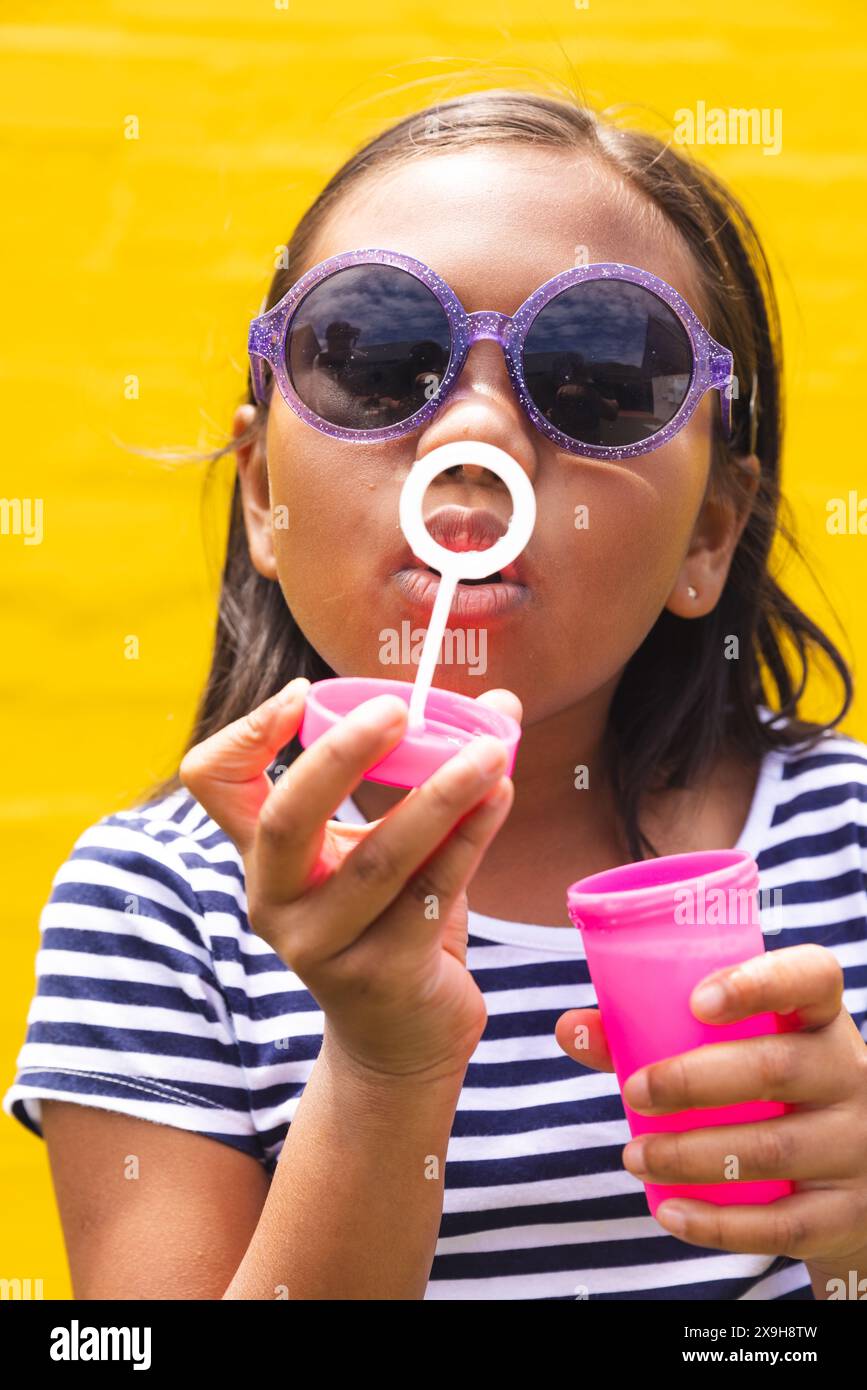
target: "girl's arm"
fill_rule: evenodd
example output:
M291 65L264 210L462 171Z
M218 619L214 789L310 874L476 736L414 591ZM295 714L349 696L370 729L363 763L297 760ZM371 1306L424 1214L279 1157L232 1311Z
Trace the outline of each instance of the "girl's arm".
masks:
M372 1077L331 1055L326 1041L310 1076L289 1131L258 1227L224 1297L232 1299L422 1299L430 1274L442 1210L446 1150L464 1071L427 1079Z
M181 764L181 778L243 854L249 925L304 983L324 1014L323 1044L292 1121L275 1177L267 1193L256 1160L203 1136L61 1103L55 1116L46 1104L46 1130L78 1296L165 1297L423 1298L441 1217L447 1143L466 1068L485 1027L485 1001L467 966L467 885L511 806L513 786L504 774L508 750L487 734L456 753L385 817L359 830L331 819L332 812L406 730L407 705L391 696L355 710L303 752L273 786L264 770L300 727L308 681L297 680L245 717L191 749Z
M463 1074L413 1081L377 1080L332 1059L325 1044L307 1082L272 1182L256 1160L225 1144L184 1130L76 1104L43 1101L43 1125L63 1227L76 1299L421 1299L429 1276L441 1216L446 1148Z
M252 1239L268 1193L269 1177L258 1160L224 1143L189 1131L77 1103L42 1101L43 1129L62 1223L75 1298L133 1300L221 1299Z

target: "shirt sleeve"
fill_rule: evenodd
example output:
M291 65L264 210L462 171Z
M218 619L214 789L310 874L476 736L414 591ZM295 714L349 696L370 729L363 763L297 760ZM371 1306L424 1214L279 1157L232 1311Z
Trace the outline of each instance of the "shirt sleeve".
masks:
M178 848L177 828L146 821L131 811L106 816L82 834L56 874L40 918L34 994L13 1083L2 1099L3 1110L42 1138L41 1100L47 1098L105 1109L197 1132L265 1160L251 1114L250 1097L230 1012L216 976L202 912Z

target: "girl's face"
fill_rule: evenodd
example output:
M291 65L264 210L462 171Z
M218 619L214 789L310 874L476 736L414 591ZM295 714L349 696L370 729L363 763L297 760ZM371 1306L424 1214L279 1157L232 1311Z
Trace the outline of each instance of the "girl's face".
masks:
M518 562L528 591L522 604L497 616L452 615L435 684L472 696L494 687L511 688L523 702L525 727L608 687L613 691L620 673L665 606L686 617L712 610L723 587L732 551L745 521L705 497L709 477L713 412L720 410L718 392L707 392L688 424L667 444L634 460L605 462L569 454L540 434L519 408L499 345L486 340L471 347L461 376L437 416L413 434L387 444L344 443L308 426L273 391L266 432L267 489L260 446L238 454L248 533L256 569L280 582L287 604L308 640L334 672L413 681L429 610L415 606L395 574L408 564L407 546L398 523L399 493L412 465L442 444L474 438L501 447L524 469L536 493L535 531ZM512 314L541 283L582 260L626 262L649 270L672 285L707 322L688 252L657 213L602 165L569 155L504 148L427 157L363 183L332 212L316 243L310 265L342 251L375 246L413 255L447 280L468 313L484 309ZM493 474L468 468L438 475L426 491L424 516L449 505L495 512L504 528L512 507L508 490ZM244 405L236 416L236 432L249 423L253 408Z

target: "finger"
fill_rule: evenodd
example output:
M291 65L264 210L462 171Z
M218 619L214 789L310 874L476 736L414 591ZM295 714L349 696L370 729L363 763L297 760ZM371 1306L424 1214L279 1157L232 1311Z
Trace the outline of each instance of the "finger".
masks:
M490 844L508 815L514 800L514 786L508 777L502 775L484 797L455 823L437 849L415 870L391 905L382 913L366 934L372 946L381 947L394 962L404 948L416 955L419 943L428 941L432 936L445 948L444 924L448 921L458 898L467 888ZM408 935L406 924L417 914L418 929Z
M244 855L253 843L259 811L273 789L265 770L281 748L293 738L301 722L309 680L299 676L287 684L282 690L247 714L196 745L184 755L179 768L180 781L229 836Z
M519 724L522 720L523 712L522 704L518 696L513 692L504 688L496 688L485 692L476 697L478 703L486 705L498 712L514 718Z
M825 1110L820 1126L813 1111L802 1111L758 1122L704 1127L686 1131L642 1135L627 1144L622 1154L625 1168L643 1181L654 1183L711 1183L773 1179L837 1181L855 1178L863 1161L850 1114L841 1107Z
M680 1239L696 1245L742 1253L773 1254L803 1260L838 1249L845 1250L852 1242L852 1193L844 1189L815 1189L786 1196L764 1205L719 1205L694 1199L676 1198L661 1203L656 1212L656 1220ZM682 1215L682 1224L675 1219Z
M396 695L381 695L361 703L315 741L287 768L260 811L255 851L257 896L261 905L292 903L311 886L311 877L321 853L327 822L369 769L379 762L404 734L408 715L408 704Z
M318 948L331 955L351 944L400 896L410 878L422 868L454 828L502 778L508 757L503 741L484 734L447 761L415 791L415 796L401 801L348 855L338 870L317 889L316 929L323 934ZM432 894L445 901L454 888L440 877L438 866L430 865L412 891L422 898ZM484 820L461 831L468 863Z
M614 1072L614 1066L608 1046L599 1009L570 1009L559 1017L555 1026L555 1038L565 1053L574 1060L594 1070Z
M690 1002L693 1013L705 1021L717 1023L730 1022L768 1011L790 1016L790 1026L813 1030L828 1024L841 1011L844 985L843 971L835 956L827 949L815 943L806 944L766 952L734 966L713 972L695 987Z
M844 1064L839 1035L791 1032L709 1044L658 1062L632 1073L624 1084L623 1099L633 1110L644 1115L657 1115L698 1108L758 1100L829 1105L849 1094L848 1050Z

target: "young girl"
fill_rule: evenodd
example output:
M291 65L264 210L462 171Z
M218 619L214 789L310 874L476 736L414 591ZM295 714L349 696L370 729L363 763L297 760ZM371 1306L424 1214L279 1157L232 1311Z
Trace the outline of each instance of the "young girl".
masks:
M42 918L37 990L6 1111L47 1140L76 1296L86 1298L801 1299L833 1297L834 1280L867 1276L867 746L834 731L852 703L851 675L835 647L774 580L767 562L777 533L782 418L779 325L767 264L746 213L722 184L675 149L548 95L495 90L458 98L400 121L351 157L300 221L266 300L274 314L253 324L248 392L234 423L238 467L212 670L179 776L138 807L108 815L84 832L58 872ZM766 1097L792 1104L781 1119L631 1143L578 932L566 917L565 888L578 877L650 855L735 846L751 851L783 910L764 957L722 976L722 1005L693 994L694 1012L716 1023L768 1010L790 1015L790 1032L695 1050L630 1078L626 1101L657 1113ZM524 720L513 782L499 740L481 737L410 794L362 776L405 732L406 706L394 696L376 699L302 752L297 736L309 682L337 674L415 678L415 664L382 664L389 635L427 626L437 579L416 566L398 527L398 496L411 467L440 445L472 438L504 448L528 474L538 503L532 540L509 573L458 591L448 624L486 634L485 701ZM507 525L509 494L493 473L458 465L429 485L425 512L441 542L468 550ZM765 1207L676 1201L649 1215L642 1181L719 1181L734 1145L742 1178L792 1178L795 1195ZM845 688L842 709L828 725L805 724L796 713L815 654L829 657ZM442 663L436 685L477 696L478 672ZM461 314L473 317L461 357Z

